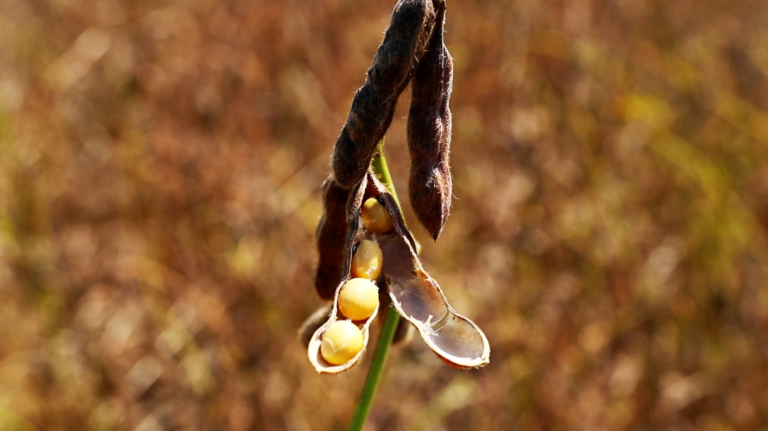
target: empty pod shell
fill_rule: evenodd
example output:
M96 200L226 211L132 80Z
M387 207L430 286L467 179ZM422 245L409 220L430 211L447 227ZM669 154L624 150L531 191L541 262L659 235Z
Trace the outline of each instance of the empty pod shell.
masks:
M404 318L414 325L425 342L436 354L451 365L461 368L477 368L488 364L490 359L490 349L488 341L482 330L471 320L455 312L449 303L438 283L424 269L416 253L415 243L405 225L402 214L393 197L387 191L373 176L369 175L370 180L379 191L395 227L394 231L376 238L383 254L383 273L386 278L390 297L394 306Z

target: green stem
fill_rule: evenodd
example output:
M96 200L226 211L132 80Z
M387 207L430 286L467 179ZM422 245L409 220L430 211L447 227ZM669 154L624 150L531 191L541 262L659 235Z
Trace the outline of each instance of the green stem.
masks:
M374 173L378 178L387 188L392 195L399 206L400 204L388 167L384 154L384 138L379 143L373 157L371 164Z
M384 186L385 185L397 204L402 214L402 208L389 172L387 162L384 156L384 138L382 138L378 145L371 163L372 168L374 173ZM421 247L420 242L414 238L416 253L420 255Z
M373 399L381 379L388 355L400 317L396 309L390 305L387 309L386 317L375 350L370 370L367 377L354 415L348 429L350 431L357 431L362 430L372 405Z
M387 309L385 319L374 353L372 363L353 417L348 429L350 431L358 431L362 430L372 405L372 402L381 379L388 355L400 317L396 309L390 305ZM384 139L381 140L372 161L372 168L375 174L388 189L399 206L400 205L387 165L383 152Z

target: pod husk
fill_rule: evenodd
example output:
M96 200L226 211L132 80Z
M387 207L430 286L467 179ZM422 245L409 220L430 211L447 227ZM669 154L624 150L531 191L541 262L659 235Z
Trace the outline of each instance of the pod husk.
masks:
M435 1L436 21L427 50L415 70L411 83L412 96L407 125L407 139L411 160L411 166L409 180L409 196L414 213L433 239L437 240L446 222L450 212L452 193L452 180L449 163L452 123L452 117L449 105L453 79L453 61L443 39L446 4Z
M363 321L354 321L360 327L363 337L363 346L360 352L344 364L338 365L332 365L323 358L320 351L320 347L322 343L322 337L325 331L330 325L338 320L348 320L340 313L338 305L338 299L342 286L351 278L350 273L353 251L353 247L361 227L359 213L365 191L366 178L364 178L356 189L354 193L350 193L346 207L346 213L347 227L344 248L344 252L341 270L342 277L335 290L328 320L315 331L308 343L308 358L318 373L336 374L347 370L359 362L365 352L369 338L370 326L378 313L380 303L369 318ZM332 183L327 188L324 184L324 191L336 188L335 180L329 179ZM383 287L380 282L376 282L379 289Z
M346 122L335 144L331 163L334 177L338 184L347 189L354 188L365 176L378 143L383 138L393 119L398 98L410 81L414 68L424 53L433 30L436 16L432 0L399 0L393 9L390 25L386 30L384 38L375 55L372 66L368 69L366 83L357 90Z
M321 354L320 349L322 342L322 336L327 328L333 323L339 320L349 320L342 315L338 309L338 295L337 295L332 306L330 315L327 321L317 329L309 341L308 348L308 357L317 372L323 374L337 374L346 371L358 363L364 354L369 340L370 326L375 319L380 307L377 307L371 317L363 321L354 321L360 327L363 337L363 347L355 356L345 363L340 365L335 365L331 364L324 359ZM339 290L344 283L341 283L338 290Z
M345 248L348 242L348 219L347 204L352 191L342 188L332 177L328 177L322 185L323 199L323 214L317 228L316 237L319 259L315 281L315 287L318 294L322 299L329 300L334 297L335 290L342 278L344 273L343 267L345 255Z
M395 227L393 232L377 236L377 241L382 250L383 258L383 273L387 280L389 294L393 304L402 317L414 325L425 342L441 359L453 366L466 369L482 367L490 362L490 349L488 341L482 330L471 320L459 314L452 308L439 285L423 268L416 252L415 242L405 225L404 219L396 202L386 189L373 175L369 175L372 184L378 190Z
M342 316L338 311L338 296L342 286L349 278L354 242L363 239L373 240L382 248L383 266L377 285L388 288L389 297L398 312L415 327L428 346L444 361L458 368L476 368L489 364L490 348L486 337L480 328L469 319L455 312L448 302L438 283L423 268L416 252L415 241L405 226L404 219L395 199L370 171L357 186L347 205L348 223L343 271L344 277L337 287L330 315L326 323L319 327L309 342L309 358L319 373L338 373L353 367L362 356L368 341L370 324L378 311L373 316L362 323L364 346L360 353L343 365L332 366L323 359L319 351L325 329ZM384 234L378 234L367 231L359 221L360 208L364 200L375 196L385 207L394 224L394 230Z

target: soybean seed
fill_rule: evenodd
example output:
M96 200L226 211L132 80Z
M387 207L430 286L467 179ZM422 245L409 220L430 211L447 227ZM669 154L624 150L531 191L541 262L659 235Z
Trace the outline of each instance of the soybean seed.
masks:
M338 303L339 309L344 316L353 320L364 320L370 317L374 312L378 306L378 289L372 281L364 278L353 278L345 283L339 295Z
M362 333L358 327L352 322L347 320L333 322L324 333L321 345L321 354L324 359L333 365L340 365L345 363L359 353L363 346L363 338Z
M377 244L369 240L362 240L357 245L352 259L351 272L352 277L360 277L375 280L379 275L382 269L383 257L381 249Z
M386 233L393 228L393 224L383 204L378 201L377 199L372 197L365 201L361 209L361 215L364 225L369 231L380 234Z

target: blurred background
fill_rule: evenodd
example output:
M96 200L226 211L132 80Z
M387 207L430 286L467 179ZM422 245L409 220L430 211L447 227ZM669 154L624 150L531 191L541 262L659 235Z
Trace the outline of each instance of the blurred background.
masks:
M321 303L312 287L317 258L312 236L321 212L320 185L328 173L329 154L389 21L394 0L234 1L2 0L0 12L0 430L343 430L352 415L371 357L341 376L317 376L295 336L299 326ZM455 199L450 219L438 242L429 241L404 200L406 217L423 247L424 266L441 284L454 308L482 326L492 345L491 365L477 371L459 371L445 365L417 339L392 351L366 430L765 430L768 413L768 1L557 0L449 0L446 42L455 59L452 161ZM405 143L406 90L387 138L387 155L400 195L405 196L409 164Z

